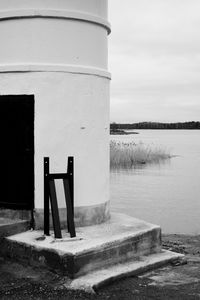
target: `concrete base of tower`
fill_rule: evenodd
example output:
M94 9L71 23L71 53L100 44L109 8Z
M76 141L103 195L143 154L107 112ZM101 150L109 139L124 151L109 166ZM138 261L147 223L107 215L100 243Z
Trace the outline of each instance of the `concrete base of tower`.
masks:
M63 239L55 239L52 231L49 236L44 236L42 230L29 231L7 237L1 240L0 254L4 257L8 257L25 262L34 266L43 267L57 273L65 276L65 286L69 289L83 290L93 292L96 288L120 278L135 275L160 267L169 262L181 260L184 256L180 254L162 250L161 239L161 231L160 227L122 214L112 214L110 220L99 225L80 227L77 228L77 237L71 238L66 230L62 231Z
M109 207L110 201L107 201L107 202L96 205L75 207L74 210L74 215L75 227L89 226L99 224L106 222L110 218ZM37 229L42 229L44 225L44 210L42 209L35 209L34 211L35 227ZM59 214L61 226L62 230L67 228L67 213L66 208L59 208ZM52 229L52 224L51 211L50 214L50 226Z

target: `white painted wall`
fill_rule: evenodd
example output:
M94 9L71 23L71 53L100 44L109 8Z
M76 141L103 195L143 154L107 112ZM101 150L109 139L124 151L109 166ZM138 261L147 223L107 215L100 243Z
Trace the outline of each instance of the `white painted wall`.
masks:
M107 70L107 36L109 29L109 25L107 21L107 0L62 0L58 1L50 0L0 0L0 94L35 94L35 208L43 208L43 156L50 156L51 172L66 172L67 156L75 156L75 207L89 207L105 203L109 200L109 74ZM59 202L59 208L65 207L62 190L58 184Z
M0 74L0 88L1 94L35 94L35 204L36 208L43 208L43 156L49 156L51 161L51 172L65 172L66 168L67 156L71 155L75 157L75 206L85 206L98 204L109 200L109 166L108 162L109 126L109 81L100 77L80 74L35 72L33 73L22 73ZM65 207L64 201L60 202L59 207Z
M21 63L28 64L49 64L53 65L57 64L64 65L68 64L73 65L80 65L107 69L107 32L105 28L94 24L81 21L58 19L33 18L31 19L22 19L18 20L14 19L7 22L0 22L0 29L1 44L0 51L0 65Z
M28 8L41 9L54 9L58 10L59 9L63 10L78 11L84 13L86 13L99 16L105 19L107 19L107 0L16 0L1 0L0 3L0 10L2 11L9 10L30 9Z

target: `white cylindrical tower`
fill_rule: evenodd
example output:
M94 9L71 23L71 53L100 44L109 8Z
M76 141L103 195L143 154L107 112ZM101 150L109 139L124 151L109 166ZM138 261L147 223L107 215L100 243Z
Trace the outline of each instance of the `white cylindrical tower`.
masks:
M107 36L110 31L110 26L107 20L107 0L17 0L0 0L0 96L11 95L34 95L34 202L36 226L41 227L43 223L43 158L46 156L50 157L51 172L66 172L67 156L74 156L75 170L74 184L75 218L76 225L82 226L101 223L109 218L109 87L110 75L107 70ZM66 220L66 209L62 187L58 181L56 185L61 219ZM12 209L12 205L8 208Z

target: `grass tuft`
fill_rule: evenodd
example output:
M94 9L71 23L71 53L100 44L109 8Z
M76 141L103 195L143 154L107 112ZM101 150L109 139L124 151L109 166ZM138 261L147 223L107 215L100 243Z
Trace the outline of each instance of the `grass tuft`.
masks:
M110 145L110 168L113 169L127 168L131 168L135 166L150 163L159 163L164 160L171 158L171 155L166 150L161 148L162 147L157 148L148 146L146 146L142 143L136 144L132 142L128 143L123 142L119 142L111 140Z

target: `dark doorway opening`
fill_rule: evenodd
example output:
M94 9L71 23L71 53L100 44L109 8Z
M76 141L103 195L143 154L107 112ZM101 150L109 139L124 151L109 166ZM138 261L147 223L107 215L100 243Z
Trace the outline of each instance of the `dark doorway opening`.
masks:
M0 97L0 173L0 208L21 209L30 210L34 208L34 95L4 95Z

